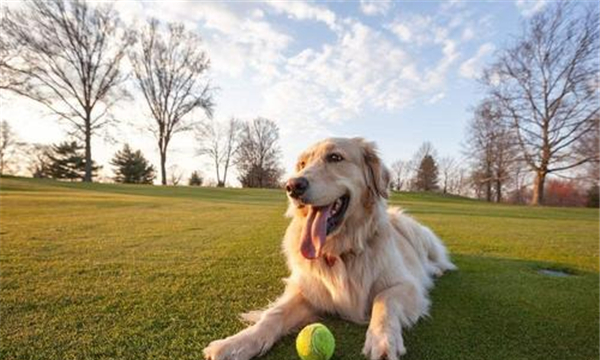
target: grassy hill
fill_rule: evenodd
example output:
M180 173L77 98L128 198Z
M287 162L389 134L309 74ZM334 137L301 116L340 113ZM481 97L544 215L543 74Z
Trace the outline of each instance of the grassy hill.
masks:
M283 191L267 190L221 189L69 183L15 178L0 179L0 359L200 359L203 347L211 340L228 335L243 328L236 314L266 305L281 292L287 271L279 244L288 220L283 217L286 203ZM535 208L489 204L461 198L418 194L393 194L390 203L401 206L437 232L448 245L460 270L439 279L433 292L432 315L404 333L409 359L598 359L598 209ZM324 320L335 334L338 345L334 359L359 359L366 328L332 318ZM295 359L294 336L287 336L264 359ZM566 277L550 277L537 272L542 268L561 269L573 275Z

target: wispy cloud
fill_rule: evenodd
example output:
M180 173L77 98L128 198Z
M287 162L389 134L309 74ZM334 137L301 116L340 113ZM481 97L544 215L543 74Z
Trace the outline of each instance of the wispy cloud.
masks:
M336 14L327 8L301 1L273 1L275 0L265 3L268 5L278 13L282 13L286 14L291 18L297 20L312 20L322 22L324 23L333 30L338 29L336 22Z
M445 92L440 92L431 97L427 102L429 105L435 104L444 99L446 96Z
M515 0L515 4L522 16L526 17L530 17L534 15L541 10L547 5L548 1L546 0Z
M402 42L415 44L416 45L421 46L435 41L435 33L437 29L441 29L440 27L436 27L433 21L433 17L428 15L421 15L415 14L413 15L400 17L389 23L384 26L399 38Z
M359 22L354 21L344 29L335 43L326 45L320 50L308 49L287 60L284 72L267 94L265 102L269 113L278 114L304 121L325 121L335 122L356 116L368 105L389 109L396 109L408 104L411 100L409 87L400 85L411 81L410 74L404 70L411 68L411 61L403 50L395 46L379 32ZM314 95L320 100L315 102Z
M360 8L362 12L366 15L371 16L382 15L389 11L392 5L392 0L360 0Z
M469 79L475 79L480 76L482 63L485 57L493 52L495 48L494 44L489 43L485 43L481 45L475 55L464 62L462 64L459 69L459 72L462 77Z

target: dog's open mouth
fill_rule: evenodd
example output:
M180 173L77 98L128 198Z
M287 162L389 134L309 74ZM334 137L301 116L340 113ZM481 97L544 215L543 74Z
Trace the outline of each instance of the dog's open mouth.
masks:
M317 206L307 205L308 209L308 213L302 233L301 244L301 252L304 257L308 259L314 259L319 257L321 249L325 242L327 236L337 230L342 222L349 203L349 195L344 195L329 205L321 206Z

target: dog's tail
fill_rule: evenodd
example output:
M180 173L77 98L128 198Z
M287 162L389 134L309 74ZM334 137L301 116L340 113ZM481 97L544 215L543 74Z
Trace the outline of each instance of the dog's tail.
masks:
M451 262L446 248L440 239L434 234L432 230L425 226L420 225L422 234L421 239L426 243L425 247L426 249L427 257L434 269L433 275L440 276L445 272L455 270L458 268Z

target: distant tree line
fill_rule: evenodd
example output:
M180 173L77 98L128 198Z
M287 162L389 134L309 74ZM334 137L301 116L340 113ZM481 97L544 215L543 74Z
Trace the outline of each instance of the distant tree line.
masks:
M397 160L391 164L390 168L391 174L391 189L397 191L423 191L438 192L444 194L451 194L463 196L470 196L471 180L467 174L467 168L460 166L455 158L449 157L439 157L431 142L424 142L415 153L410 160Z

